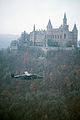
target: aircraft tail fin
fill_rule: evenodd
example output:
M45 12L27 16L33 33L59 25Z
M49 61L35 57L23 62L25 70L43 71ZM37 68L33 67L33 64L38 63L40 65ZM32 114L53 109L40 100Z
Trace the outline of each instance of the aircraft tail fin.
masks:
M14 74L12 72L11 75L12 79L14 76Z

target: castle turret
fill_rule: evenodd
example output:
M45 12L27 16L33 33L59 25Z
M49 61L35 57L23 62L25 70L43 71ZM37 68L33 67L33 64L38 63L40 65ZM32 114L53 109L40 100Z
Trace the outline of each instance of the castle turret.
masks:
M52 29L52 25L50 19L49 20L47 27L47 31L51 31Z
M78 36L78 31L76 25L75 23L72 31L73 35L73 41L75 46L77 46Z
M35 29L35 25L34 23L33 30L33 43L35 47L36 37L36 33Z
M67 22L66 13L64 13L63 24L63 25L67 25Z
M76 32L78 31L76 25L77 24L74 24L73 31Z
M35 30L35 25L34 23L33 30L34 32Z

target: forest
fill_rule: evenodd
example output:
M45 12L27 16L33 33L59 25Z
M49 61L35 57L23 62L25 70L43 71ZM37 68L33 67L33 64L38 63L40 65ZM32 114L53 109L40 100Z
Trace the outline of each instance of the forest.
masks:
M0 52L0 120L79 120L80 118L80 52L76 50L67 51L65 50L51 51L47 51L47 53L44 52L41 48L35 47L29 47L25 49L20 49L15 52L8 49L4 51L2 49ZM24 71L27 71L31 73L35 73L40 75L44 77L42 79L30 80L24 80L11 78L11 73L14 73L15 75L24 73Z

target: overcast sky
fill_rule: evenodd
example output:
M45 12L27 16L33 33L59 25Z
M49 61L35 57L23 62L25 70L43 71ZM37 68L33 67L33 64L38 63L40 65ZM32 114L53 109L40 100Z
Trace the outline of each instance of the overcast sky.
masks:
M36 29L46 29L46 25L47 25L49 19L51 19L51 22L53 26L53 28L59 27L62 24L63 20L64 12L66 12L67 17L67 21L69 25L69 29L71 30L73 29L73 25L76 23L79 33L80 35L80 4L80 0L0 0L0 34L19 34L25 30L29 33L31 31L32 31L34 23L36 25ZM80 36L79 34L79 38L80 40Z

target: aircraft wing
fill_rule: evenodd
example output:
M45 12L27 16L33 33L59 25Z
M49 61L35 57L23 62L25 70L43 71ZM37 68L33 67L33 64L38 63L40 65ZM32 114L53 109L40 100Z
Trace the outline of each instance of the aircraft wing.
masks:
M14 78L19 79L24 79L28 80L32 79L32 75L31 75L21 74L23 75L18 75L14 76Z
M23 78L27 75L23 74L21 75L17 75L13 77L15 78Z
M35 74L33 74L32 73L31 78L35 79L39 79L44 78L42 76Z

